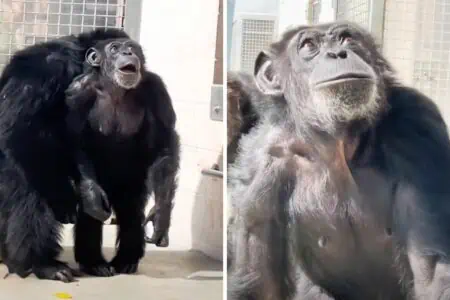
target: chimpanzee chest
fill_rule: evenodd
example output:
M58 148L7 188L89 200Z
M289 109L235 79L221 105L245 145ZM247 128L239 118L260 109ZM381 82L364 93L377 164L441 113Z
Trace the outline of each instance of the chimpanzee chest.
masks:
M126 99L122 99L122 103L111 98L99 97L88 115L89 126L85 129L84 136L84 150L93 162L95 167L98 179L104 189L108 189L107 183L113 182L117 185L126 185L131 182L133 183L140 182L145 176L146 168L148 163L147 159L148 155L146 149L146 134L144 126L144 111L137 106L133 105L132 100L125 104Z
M401 286L401 271L404 266L404 261L395 238L395 228L392 228L392 213L389 205L392 195L389 184L377 174L372 172L354 173L355 180L358 184L362 197L358 199L341 199L333 214L308 213L306 210L296 221L296 256L300 265L306 272L312 281L331 293L337 299L393 299L406 299Z
M128 99L124 96L119 99L107 95L98 98L93 108L90 112L88 117L91 128L92 129L103 135L131 136L138 132L142 125L144 117L144 110L132 101L134 99Z

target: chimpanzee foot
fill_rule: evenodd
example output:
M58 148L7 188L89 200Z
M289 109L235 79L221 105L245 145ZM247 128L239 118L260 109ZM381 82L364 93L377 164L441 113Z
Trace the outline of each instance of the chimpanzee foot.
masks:
M145 239L146 243L154 244L158 247L168 247L169 243L169 240L168 231L162 231L160 232L153 232L152 237L150 237L146 236Z
M111 265L106 262L102 262L102 263L86 266L88 265L80 265L80 269L83 273L94 276L99 277L110 277L116 275L116 273Z
M133 274L137 272L139 264L139 262L135 263L126 262L116 258L115 257L111 263L111 264L114 268L115 272L121 274Z
M33 266L33 272L39 279L43 279L61 281L66 283L78 281L74 277L81 275L77 271L73 270L65 263L57 261L55 261L49 265Z

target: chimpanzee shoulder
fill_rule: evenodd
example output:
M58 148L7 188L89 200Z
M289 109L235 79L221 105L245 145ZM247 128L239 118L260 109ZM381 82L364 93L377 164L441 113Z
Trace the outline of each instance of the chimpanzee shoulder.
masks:
M394 86L389 89L388 94L389 111L382 118L374 129L376 146L383 155L386 169L393 175L406 180L411 183L427 190L440 189L450 187L447 183L450 173L450 142L446 124L439 109L435 103L422 93L412 88L400 86Z
M172 101L163 79L156 73L149 71L145 71L141 82L136 90L137 96L142 101L144 106L148 108L150 113L155 117L159 124L168 129L174 129L176 124L176 116Z

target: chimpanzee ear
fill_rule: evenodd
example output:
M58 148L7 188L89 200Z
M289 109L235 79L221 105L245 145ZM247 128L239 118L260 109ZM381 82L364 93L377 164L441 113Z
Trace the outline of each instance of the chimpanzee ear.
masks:
M254 76L256 80L256 84L260 91L267 95L280 96L283 94L278 74L277 75L273 68L273 63L270 57L264 52L260 52L255 62Z
M87 63L92 66L95 67L96 67L100 66L101 58L101 54L94 48L89 48L86 53L85 58Z

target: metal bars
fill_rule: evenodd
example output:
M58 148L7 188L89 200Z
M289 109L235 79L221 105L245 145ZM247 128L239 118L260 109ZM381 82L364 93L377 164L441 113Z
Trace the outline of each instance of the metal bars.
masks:
M40 42L59 37L63 35L74 34L94 29L98 27L117 28L124 28L125 10L126 5L125 0L2 0L0 3L0 70L4 66L14 52L24 47ZM133 6L140 5L140 1L136 0L132 0ZM135 33L139 31L134 28ZM134 23L135 27L139 25Z
M242 36L241 59L241 70L244 70L253 73L254 63L257 56L261 49L265 49L273 40L274 33L275 29L275 23L273 20L255 19L242 19Z

